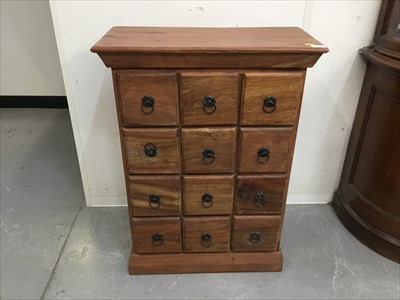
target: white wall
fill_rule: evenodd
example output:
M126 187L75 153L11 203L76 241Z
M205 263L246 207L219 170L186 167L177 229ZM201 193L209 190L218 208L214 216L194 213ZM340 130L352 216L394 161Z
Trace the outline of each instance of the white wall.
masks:
M54 30L50 11L49 2L45 0L39 1L1 1L0 2L0 40L0 95L15 95L64 96L65 92L56 44Z
M89 48L113 25L149 26L224 26L228 27L263 26L300 26L330 48L330 53L323 56L313 69L308 71L288 200L289 203L328 203L338 183L365 69L364 64L357 53L358 49L370 43L372 38L381 1L292 1L186 1L87 1L83 2L54 0L50 2L71 115L88 206L107 205L126 205L126 200L111 74L96 55L89 52Z

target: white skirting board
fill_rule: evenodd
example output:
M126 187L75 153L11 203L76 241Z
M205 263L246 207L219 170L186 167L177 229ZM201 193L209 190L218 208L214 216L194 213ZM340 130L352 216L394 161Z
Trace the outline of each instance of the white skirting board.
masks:
M333 197L333 194L289 194L287 200L287 204L325 204L330 203Z
M288 195L287 204L325 204L329 203L332 199L333 195L331 194L294 194L292 195ZM95 197L97 198L92 198L86 203L93 203L93 205L87 205L93 207L106 207L123 206L127 206L127 201L125 197Z

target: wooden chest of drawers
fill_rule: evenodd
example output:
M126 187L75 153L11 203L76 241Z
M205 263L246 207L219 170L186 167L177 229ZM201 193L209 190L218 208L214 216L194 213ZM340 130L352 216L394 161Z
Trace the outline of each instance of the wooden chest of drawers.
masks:
M328 49L299 28L160 28L114 27L90 50L98 54L106 65L112 68L120 131L133 245L129 268L130 274L211 272L237 271L280 271L282 267L282 255L279 246L289 178L306 71Z

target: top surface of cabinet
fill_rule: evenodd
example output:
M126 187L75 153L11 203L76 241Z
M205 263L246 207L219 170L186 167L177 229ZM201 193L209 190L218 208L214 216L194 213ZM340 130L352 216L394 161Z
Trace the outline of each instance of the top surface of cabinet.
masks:
M318 41L299 28L295 27L269 27L247 28L188 28L150 27L121 27L117 26L110 29L98 43L93 46L92 51L97 52L139 52L143 51L162 52L198 52L202 53L211 52L262 52L266 51L287 52L311 52L322 53L327 52L327 48Z
M269 27L247 28L195 28L145 27L112 27L90 50L99 54L104 62L108 67L119 68L133 67L148 68L156 67L163 68L183 68L187 67L204 68L228 67L233 68L251 67L304 68L313 66L321 54L328 52L328 48L298 27ZM189 61L183 57L188 57L196 58Z

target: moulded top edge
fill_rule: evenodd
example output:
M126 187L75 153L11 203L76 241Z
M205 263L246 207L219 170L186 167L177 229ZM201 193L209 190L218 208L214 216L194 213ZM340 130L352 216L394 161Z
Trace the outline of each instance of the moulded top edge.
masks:
M141 53L145 52L152 53L260 53L270 52L295 53L307 53L322 54L329 51L327 47L304 31L297 27L261 27L231 28L157 27L141 27L117 26L110 29L91 49L91 51L99 54L106 53Z

